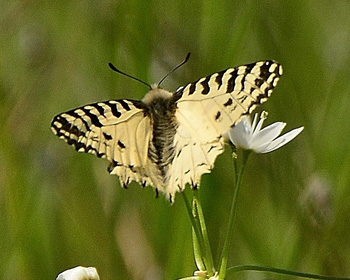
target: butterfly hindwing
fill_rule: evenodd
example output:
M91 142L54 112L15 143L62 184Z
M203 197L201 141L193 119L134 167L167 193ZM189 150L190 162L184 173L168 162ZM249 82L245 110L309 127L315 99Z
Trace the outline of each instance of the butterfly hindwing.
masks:
M207 142L199 142L197 139L190 136L191 130L187 129L180 125L174 140L175 141L176 151L175 157L172 164L169 176L169 185L167 189L173 196L176 191L184 189L187 183L191 185L194 188L199 187L200 179L202 174L208 173L213 169L215 158L224 151L224 141L221 136L217 141Z

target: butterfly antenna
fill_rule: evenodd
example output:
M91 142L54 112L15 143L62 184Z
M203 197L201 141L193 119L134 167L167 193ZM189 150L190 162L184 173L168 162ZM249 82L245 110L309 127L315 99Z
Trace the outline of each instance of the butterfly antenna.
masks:
M151 89L152 89L151 85L150 85L147 83L135 77L125 73L115 67L112 63L108 63L109 66L112 70L125 76L133 79L147 86Z
M162 78L158 84L159 87L161 83L172 73L187 62L189 60L190 56L191 53L189 52L186 56L185 60L178 65L167 74Z

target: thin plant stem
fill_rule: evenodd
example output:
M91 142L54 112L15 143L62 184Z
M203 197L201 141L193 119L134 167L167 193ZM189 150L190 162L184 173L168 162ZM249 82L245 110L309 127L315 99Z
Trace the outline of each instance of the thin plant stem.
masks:
M238 166L237 153L237 149L233 146L231 145L232 154L234 169L235 178L234 185L238 184L237 183L238 178L239 174Z
M195 219L194 215L193 214L192 208L186 195L185 192L182 192L182 193L186 207L188 214L189 215L193 230L194 230L198 240L199 244L201 248L202 254L204 250L203 241L201 237L199 225Z
M243 155L242 165L237 177L236 176L235 189L231 207L229 220L227 232L225 241L222 253L220 266L219 267L219 279L225 279L228 259L230 246L232 241L233 231L235 222L237 207L238 196L245 167L250 153L250 151L243 151L242 155Z
M200 271L205 271L207 270L203 259L199 243L197 237L193 228L192 226L192 235L193 249L195 261L197 268Z
M312 274L299 272L283 269L267 267L262 266L250 265L241 265L239 266L235 266L227 269L227 273L231 275L237 272L242 271L251 271L268 272L286 275L294 276L304 278L312 279L329 280L350 280L350 278L337 277Z
M201 232L203 238L207 262L206 267L210 276L212 276L215 271L213 259L209 240L207 230L203 213L200 201L198 195L198 191L194 189L193 194L193 207L196 207L196 211L198 215Z
M196 261L198 261L197 258L199 258L198 254L199 252L200 257L203 261L206 268L207 269L212 267L212 259L210 256L208 261L208 255L212 256L211 255L211 251L209 254L206 250L206 248L200 224L197 217L198 217L197 209L198 208L193 205L193 209L191 206L189 201L184 191L182 193L186 207L192 226L192 228L194 231L197 241L194 248L195 252Z

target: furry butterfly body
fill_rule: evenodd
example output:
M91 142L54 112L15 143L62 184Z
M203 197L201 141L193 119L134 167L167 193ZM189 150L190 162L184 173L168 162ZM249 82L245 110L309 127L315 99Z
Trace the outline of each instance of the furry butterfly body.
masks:
M282 66L273 61L262 61L229 69L208 76L178 89L174 94L154 85L141 101L125 99L100 102L88 105L57 115L53 120L51 126L53 132L80 152L86 152L94 154L109 161L109 173L118 175L123 186L126 187L132 181L136 181L145 186L149 185L154 187L157 193L162 191L171 201L174 197L176 192L183 190L188 183L194 188L199 186L201 176L205 173L209 173L213 168L216 157L224 151L224 135L241 120L243 116L251 113L256 106L267 100L282 74Z

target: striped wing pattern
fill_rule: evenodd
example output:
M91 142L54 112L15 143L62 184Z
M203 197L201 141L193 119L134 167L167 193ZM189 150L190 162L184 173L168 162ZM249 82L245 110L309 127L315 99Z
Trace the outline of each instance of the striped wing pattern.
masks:
M52 131L58 136L74 147L79 152L85 152L94 154L102 158L106 158L110 163L109 170L111 174L116 174L120 176L121 183L125 186L129 183L134 180L148 186L152 183L149 178L149 170L147 170L148 152L148 144L150 140L151 132L150 119L145 115L143 105L140 101L126 100L112 100L88 105L60 114L53 119L51 126Z
M228 69L208 76L179 89L173 94L168 93L176 109L174 117L176 124L176 132L173 137L172 156L167 173L162 175L156 164L161 164L151 159L150 145L154 146L153 130L157 129L159 138L159 128L154 127L154 122L148 102L129 100L114 100L90 104L58 115L52 120L51 128L54 133L80 152L85 152L94 154L109 161L109 173L118 175L125 188L132 181L137 181L144 186L151 185L158 191L164 192L171 201L174 197L176 192L184 189L187 183L198 188L202 174L212 171L216 157L224 151L224 135L244 117L252 112L256 106L266 101L275 87L282 73L282 66L273 61L261 61L255 63ZM164 97L154 97L156 90L152 90L147 94L150 100ZM151 107L155 113L159 108Z
M179 125L177 133L175 136L176 150L176 155L172 167L172 176L170 184L179 188L187 183L198 186L200 182L201 174L208 173L213 169L215 158L224 151L224 135L246 115L250 114L254 110L256 106L266 101L271 94L282 74L282 66L273 61L261 61L255 63L225 70L206 77L179 89L175 94L181 96L178 101L177 105L176 118Z

